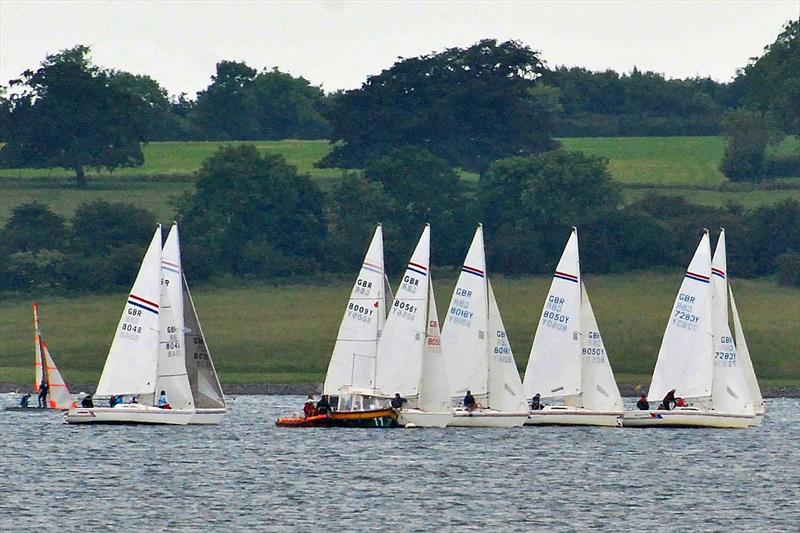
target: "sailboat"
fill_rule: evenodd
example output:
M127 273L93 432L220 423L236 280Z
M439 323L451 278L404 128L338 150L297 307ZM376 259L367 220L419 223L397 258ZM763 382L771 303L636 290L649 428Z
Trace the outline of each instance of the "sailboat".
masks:
M169 293L161 279L161 225L156 230L144 257L134 284L129 294L100 378L95 397L130 396L137 398L138 403L127 403L111 407L71 408L64 419L68 423L129 423L186 425L190 422L195 413L192 393L186 369L185 357L182 349L183 337ZM165 391L172 409L165 409L155 406L160 391Z
M382 225L378 224L376 228L344 312L323 386L323 394L331 397L331 405L336 404L337 408L330 416L322 415L313 417L293 416L279 418L275 424L282 427L325 427L334 426L357 427L381 427L394 426L397 414L389 407L390 398L380 395L376 388L377 356L378 344L386 322L387 298L391 298L384 272Z
M577 230L574 226L556 270L536 331L522 386L528 398L538 393L543 401L560 401L561 405L549 405L541 409L532 409L526 425L579 425L620 426L624 407L580 272Z
M750 395L750 398L753 403L755 417L751 425L756 426L760 425L765 414L766 408L752 363L735 301L732 290L729 284L729 292L731 311L733 317L736 352L737 358L742 368Z
M65 410L77 405L57 367L41 335L38 311L38 305L35 301L32 305L34 322L34 394L38 395L41 383L45 382L48 386L46 409ZM32 403L37 400L31 399L28 407L6 407L7 410L26 410L37 407Z
M164 244L161 257L161 265L162 279L173 306L178 332L183 332L182 345L176 349L184 352L185 363L195 409L195 413L189 424L218 424L227 411L225 399L207 343L202 331L197 313L182 268L178 223L174 223Z
M735 364L735 351L727 321L727 289L725 281L725 244L723 232L712 263L709 234L705 230L682 283L666 328L651 382L648 397L652 403L673 390L676 397L681 397L688 402L688 406L667 410L626 411L622 424L627 427L698 427L747 428L754 420L755 414L741 367Z
M523 425L528 416L528 410L519 375L493 291L487 276L482 225L479 225L468 251L449 306L445 324L442 330L441 339L450 375L451 401L460 402L469 390L479 405L471 410L464 407L455 408L453 420L447 426L468 427L513 427Z
M428 427L445 427L452 417L447 380L447 369L442 352L438 320L430 272L430 226L426 225L404 273L378 345L376 375L376 387L382 397L389 397L396 393L407 399L408 405L398 411L398 423L403 426Z

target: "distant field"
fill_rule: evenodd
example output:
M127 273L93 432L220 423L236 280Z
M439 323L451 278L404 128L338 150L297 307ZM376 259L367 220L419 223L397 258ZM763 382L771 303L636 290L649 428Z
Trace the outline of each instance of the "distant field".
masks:
M69 217L81 203L96 200L133 202L154 212L160 221L167 223L175 217L173 199L193 189L192 173L200 167L204 159L214 154L221 146L243 142L164 142L147 144L144 148L146 162L143 167L117 170L114 174L89 172L89 189L77 190L72 185L72 172L61 169L0 169L0 221L5 220L16 205L33 200L51 205L52 210ZM790 198L800 199L800 177L789 181L795 188L783 190L760 189L747 192L716 190L725 180L716 168L723 152L723 140L717 137L643 137L639 138L573 138L561 139L566 149L609 157L612 176L623 185L626 200L633 201L650 191L685 196L692 202L715 206L737 203L752 208ZM262 153L280 153L300 171L309 173L326 190L330 190L342 175L342 169L317 169L312 166L331 149L327 141L307 141L288 140L253 142ZM800 138L787 138L776 151L782 155L800 152ZM473 183L477 181L477 174L462 173L463 179Z
M194 292L195 301L223 381L229 383L321 381L325 371L352 280L343 278L324 285L301 285L274 287L264 284L248 284L238 288L201 288ZM587 287L616 374L622 382L639 383L647 380L652 371L664 326L682 276L680 271L667 274L649 272L615 276L586 276ZM800 384L800 290L777 287L771 280L734 280L734 289L758 375L776 384ZM123 294L86 296L78 298L47 297L39 300L43 335L68 380L74 382L96 382L123 305ZM519 368L524 370L533 336L533 325L539 313L551 279L540 277L497 277L493 283ZM0 344L0 381L29 382L32 374L31 317L30 300L0 302L2 337ZM436 276L440 316L444 315L455 280L452 274Z

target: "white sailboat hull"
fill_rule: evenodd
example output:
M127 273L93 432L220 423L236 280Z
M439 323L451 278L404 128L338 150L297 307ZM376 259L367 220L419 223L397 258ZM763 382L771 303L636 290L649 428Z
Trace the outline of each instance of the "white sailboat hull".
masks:
M398 417L397 421L400 426L405 427L438 428L445 428L453 418L452 412L430 412L413 409L403 409L398 412Z
M530 414L524 425L558 425L573 426L577 425L596 426L621 427L622 423L623 411L597 411L581 408L565 406L547 406L542 409L530 411Z
M448 423L448 427L479 427L504 428L519 427L523 425L528 417L528 412L504 412L487 409L478 409L471 411L464 409L456 409L453 413L453 419Z
M670 411L658 410L626 411L622 421L624 427L684 427L733 428L746 428L753 424L755 416L695 409L691 408L686 409L678 408Z
M227 411L227 408L197 408L188 424L197 425L218 425Z
M750 427L755 427L760 426L763 420L764 414L764 412L757 412L755 416L750 424Z
M195 414L194 410L161 409L156 407L134 404L124 404L114 407L76 408L70 409L65 416L65 422L71 424L156 424L187 425Z

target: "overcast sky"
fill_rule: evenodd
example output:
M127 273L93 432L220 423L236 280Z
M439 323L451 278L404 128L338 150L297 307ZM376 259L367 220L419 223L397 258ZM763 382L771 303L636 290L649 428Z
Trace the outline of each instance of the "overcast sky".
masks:
M94 64L153 77L173 95L184 91L191 96L208 86L217 62L224 59L242 61L255 68L272 67L303 77L328 91L359 87L366 77L391 66L398 56L411 57L456 46L465 47L483 38L517 39L539 51L550 66L563 65L628 72L635 66L674 77L707 76L728 82L750 57L761 55L764 46L774 41L783 23L800 15L800 0L758 1L616 1L513 2L449 1L390 2L314 1L276 2L250 1L34 1L0 0L0 84L5 84L26 69L37 67L47 54L79 44L91 45Z

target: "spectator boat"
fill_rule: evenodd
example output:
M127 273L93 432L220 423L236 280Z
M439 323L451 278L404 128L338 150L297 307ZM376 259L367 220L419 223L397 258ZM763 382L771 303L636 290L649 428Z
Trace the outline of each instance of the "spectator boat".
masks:
M162 283L162 261L161 228L159 224L149 245L126 303L102 372L94 398L124 395L138 398L138 402L108 407L73 407L66 413L65 422L75 424L121 424L188 424L196 414L187 372L183 345L184 339L166 283ZM156 406L158 394L164 390L172 408L163 409Z
M624 412L623 425L627 427L694 427L745 428L755 423L755 412L744 372L736 357L736 350L728 323L725 235L722 230L712 262L709 235L706 229L682 283L665 331L647 398L653 403L671 391L688 402L688 406L671 409L654 409Z
M560 403L539 409L531 409L526 425L579 425L620 426L624 408L580 271L579 251L577 230L574 226L556 269L536 331L523 382L523 388L527 397L539 394L542 401Z
M450 377L451 402L459 404L469 389L478 403L477 408L470 409L462 405L455 409L453 419L447 426L466 427L514 427L523 425L528 416L528 410L519 375L493 291L487 276L482 225L479 225L468 251L449 306L441 337Z

